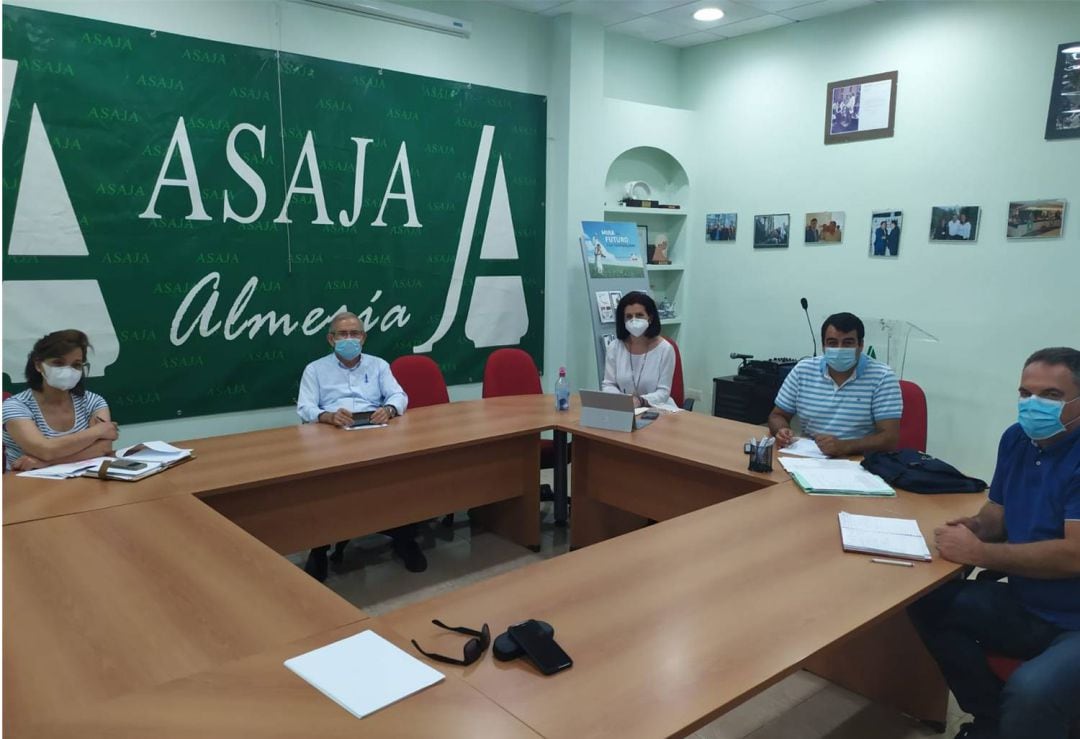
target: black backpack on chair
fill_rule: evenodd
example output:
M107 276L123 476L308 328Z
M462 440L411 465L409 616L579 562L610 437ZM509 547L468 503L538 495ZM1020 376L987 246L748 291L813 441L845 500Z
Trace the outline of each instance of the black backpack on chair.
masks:
M879 476L889 484L916 493L930 494L945 493L977 493L985 490L988 486L983 480L966 476L949 464L925 453L912 449L902 449L892 452L874 452L866 455L861 465L870 472Z

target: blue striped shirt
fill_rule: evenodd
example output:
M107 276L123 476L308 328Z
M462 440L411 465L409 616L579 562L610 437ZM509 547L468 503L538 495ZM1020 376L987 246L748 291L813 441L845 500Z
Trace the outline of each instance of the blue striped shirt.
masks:
M842 439L862 438L876 432L876 421L899 419L902 413L902 398L898 380L891 367L861 354L855 372L839 387L829 374L824 357L806 358L797 363L785 380L775 400L775 405L785 412L799 416L804 434L810 437L826 434Z
M81 396L69 393L73 404L75 421L70 429L59 431L52 429L46 422L32 390L27 389L3 401L2 413L3 425L3 441L8 469L24 453L9 434L7 422L17 419L26 419L33 420L39 431L47 438L59 437L85 430L89 427L90 419L98 410L107 409L107 403L101 396L88 390Z

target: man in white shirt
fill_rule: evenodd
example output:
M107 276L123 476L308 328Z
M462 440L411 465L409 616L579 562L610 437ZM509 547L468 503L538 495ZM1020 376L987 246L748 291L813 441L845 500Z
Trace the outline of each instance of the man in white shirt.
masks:
M371 413L370 421L374 424L387 423L405 412L408 402L407 395L393 376L386 360L361 352L367 335L356 314L345 312L337 315L331 324L327 339L334 352L308 364L301 379L297 408L298 415L306 423L322 423L342 428L352 425L356 413ZM423 572L427 566L426 559L415 540L415 523L382 532L392 538L394 550L411 572ZM328 545L311 550L304 570L323 582L328 574ZM336 544L333 559L341 561L347 540Z
M948 225L948 235L950 239L957 239L961 238L960 234L960 222L957 214L954 213Z

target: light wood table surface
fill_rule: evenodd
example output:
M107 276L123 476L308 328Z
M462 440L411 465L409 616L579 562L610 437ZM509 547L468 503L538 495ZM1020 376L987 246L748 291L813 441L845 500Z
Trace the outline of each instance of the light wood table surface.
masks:
M394 632L378 619L371 619L274 648L142 691L90 706L61 719L33 727L35 737L59 739L190 739L251 737L289 739L308 737L323 739L370 737L473 739L486 736L502 739L536 739L536 733L442 666L435 668L446 674L446 680L359 720L283 666L284 660L371 628L409 653L416 654L406 638Z
M296 639L366 619L366 615L189 495L8 526L3 534L3 664L4 668L3 725L5 736L22 736L27 722L45 717L59 718L84 705L188 675Z
M430 650L448 650L452 641L429 623L433 617L448 623L489 623L494 634L527 617L548 621L575 664L570 670L545 678L523 661L501 663L489 659L458 674L545 737L663 737L687 734L797 669L807 665L825 673L850 674L851 656L831 652L897 614L903 606L958 571L958 566L940 560L902 568L871 564L867 556L842 553L837 518L838 511L917 518L927 536L939 522L977 509L981 496L918 496L902 492L897 499L810 498L789 481L401 609L383 617L396 631L413 635ZM883 685L886 700L918 711L939 698L941 683L915 695L899 694L903 686ZM924 661L912 668L915 675L928 667ZM907 659L930 659L917 653Z
M577 414L560 414L559 427L573 434L573 519L570 539L575 549L645 526L647 519L665 520L791 479L775 458L773 473L749 472L749 457L743 452L746 440L768 433L763 427L696 413L683 412L662 415L646 427L629 433L600 430L581 426Z
M46 480L4 475L3 524L7 524L163 498L196 494L279 552L290 552L471 507L486 506L475 516L479 522L518 543L535 548L539 543L539 523L533 514L539 503L539 431L553 428L555 412L549 396L521 396L455 403L409 410L385 428L345 431L323 424L310 424L175 443L195 450L198 458L136 483L84 479ZM392 496L395 506L384 504Z
M295 645L317 646L361 627L366 616L275 555L476 505L475 520L526 546L538 544L539 433L574 434L574 504L572 538L577 551L400 610L377 621L389 638L415 637L437 652L460 651L461 637L432 627L431 618L471 625L488 622L495 634L525 617L550 621L576 666L546 679L523 662L496 663L490 656L468 669L437 665L453 679L362 724L380 728L373 736L488 735L487 721L506 737L531 729L547 737L674 736L689 733L796 669L805 668L919 717L935 719L944 712L945 686L904 616L903 606L959 570L942 560L907 568L881 566L840 550L837 511L918 518L928 537L935 524L977 510L981 496L900 496L895 499L818 498L801 493L778 464L767 476L748 472L742 443L762 428L696 414L666 415L646 429L624 435L580 427L577 410L557 414L549 396L520 396L414 409L386 428L348 432L314 424L193 441L199 459L136 484L4 478L4 729L16 735L44 716L57 735L128 736L253 735L296 735L299 725L325 736L351 734L354 719L277 667ZM663 522L639 530L647 517Z

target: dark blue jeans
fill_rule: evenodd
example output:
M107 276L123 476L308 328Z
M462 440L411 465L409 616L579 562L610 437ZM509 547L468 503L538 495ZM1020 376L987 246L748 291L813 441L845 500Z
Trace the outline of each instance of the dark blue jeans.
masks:
M1007 583L958 580L947 583L910 606L908 611L912 621L940 668L961 709L973 715L978 724L997 727L1002 739L1066 739L1071 725L1080 717L1080 631L1066 631L1026 610L1013 595ZM985 650L1026 661L1004 684L988 667Z

